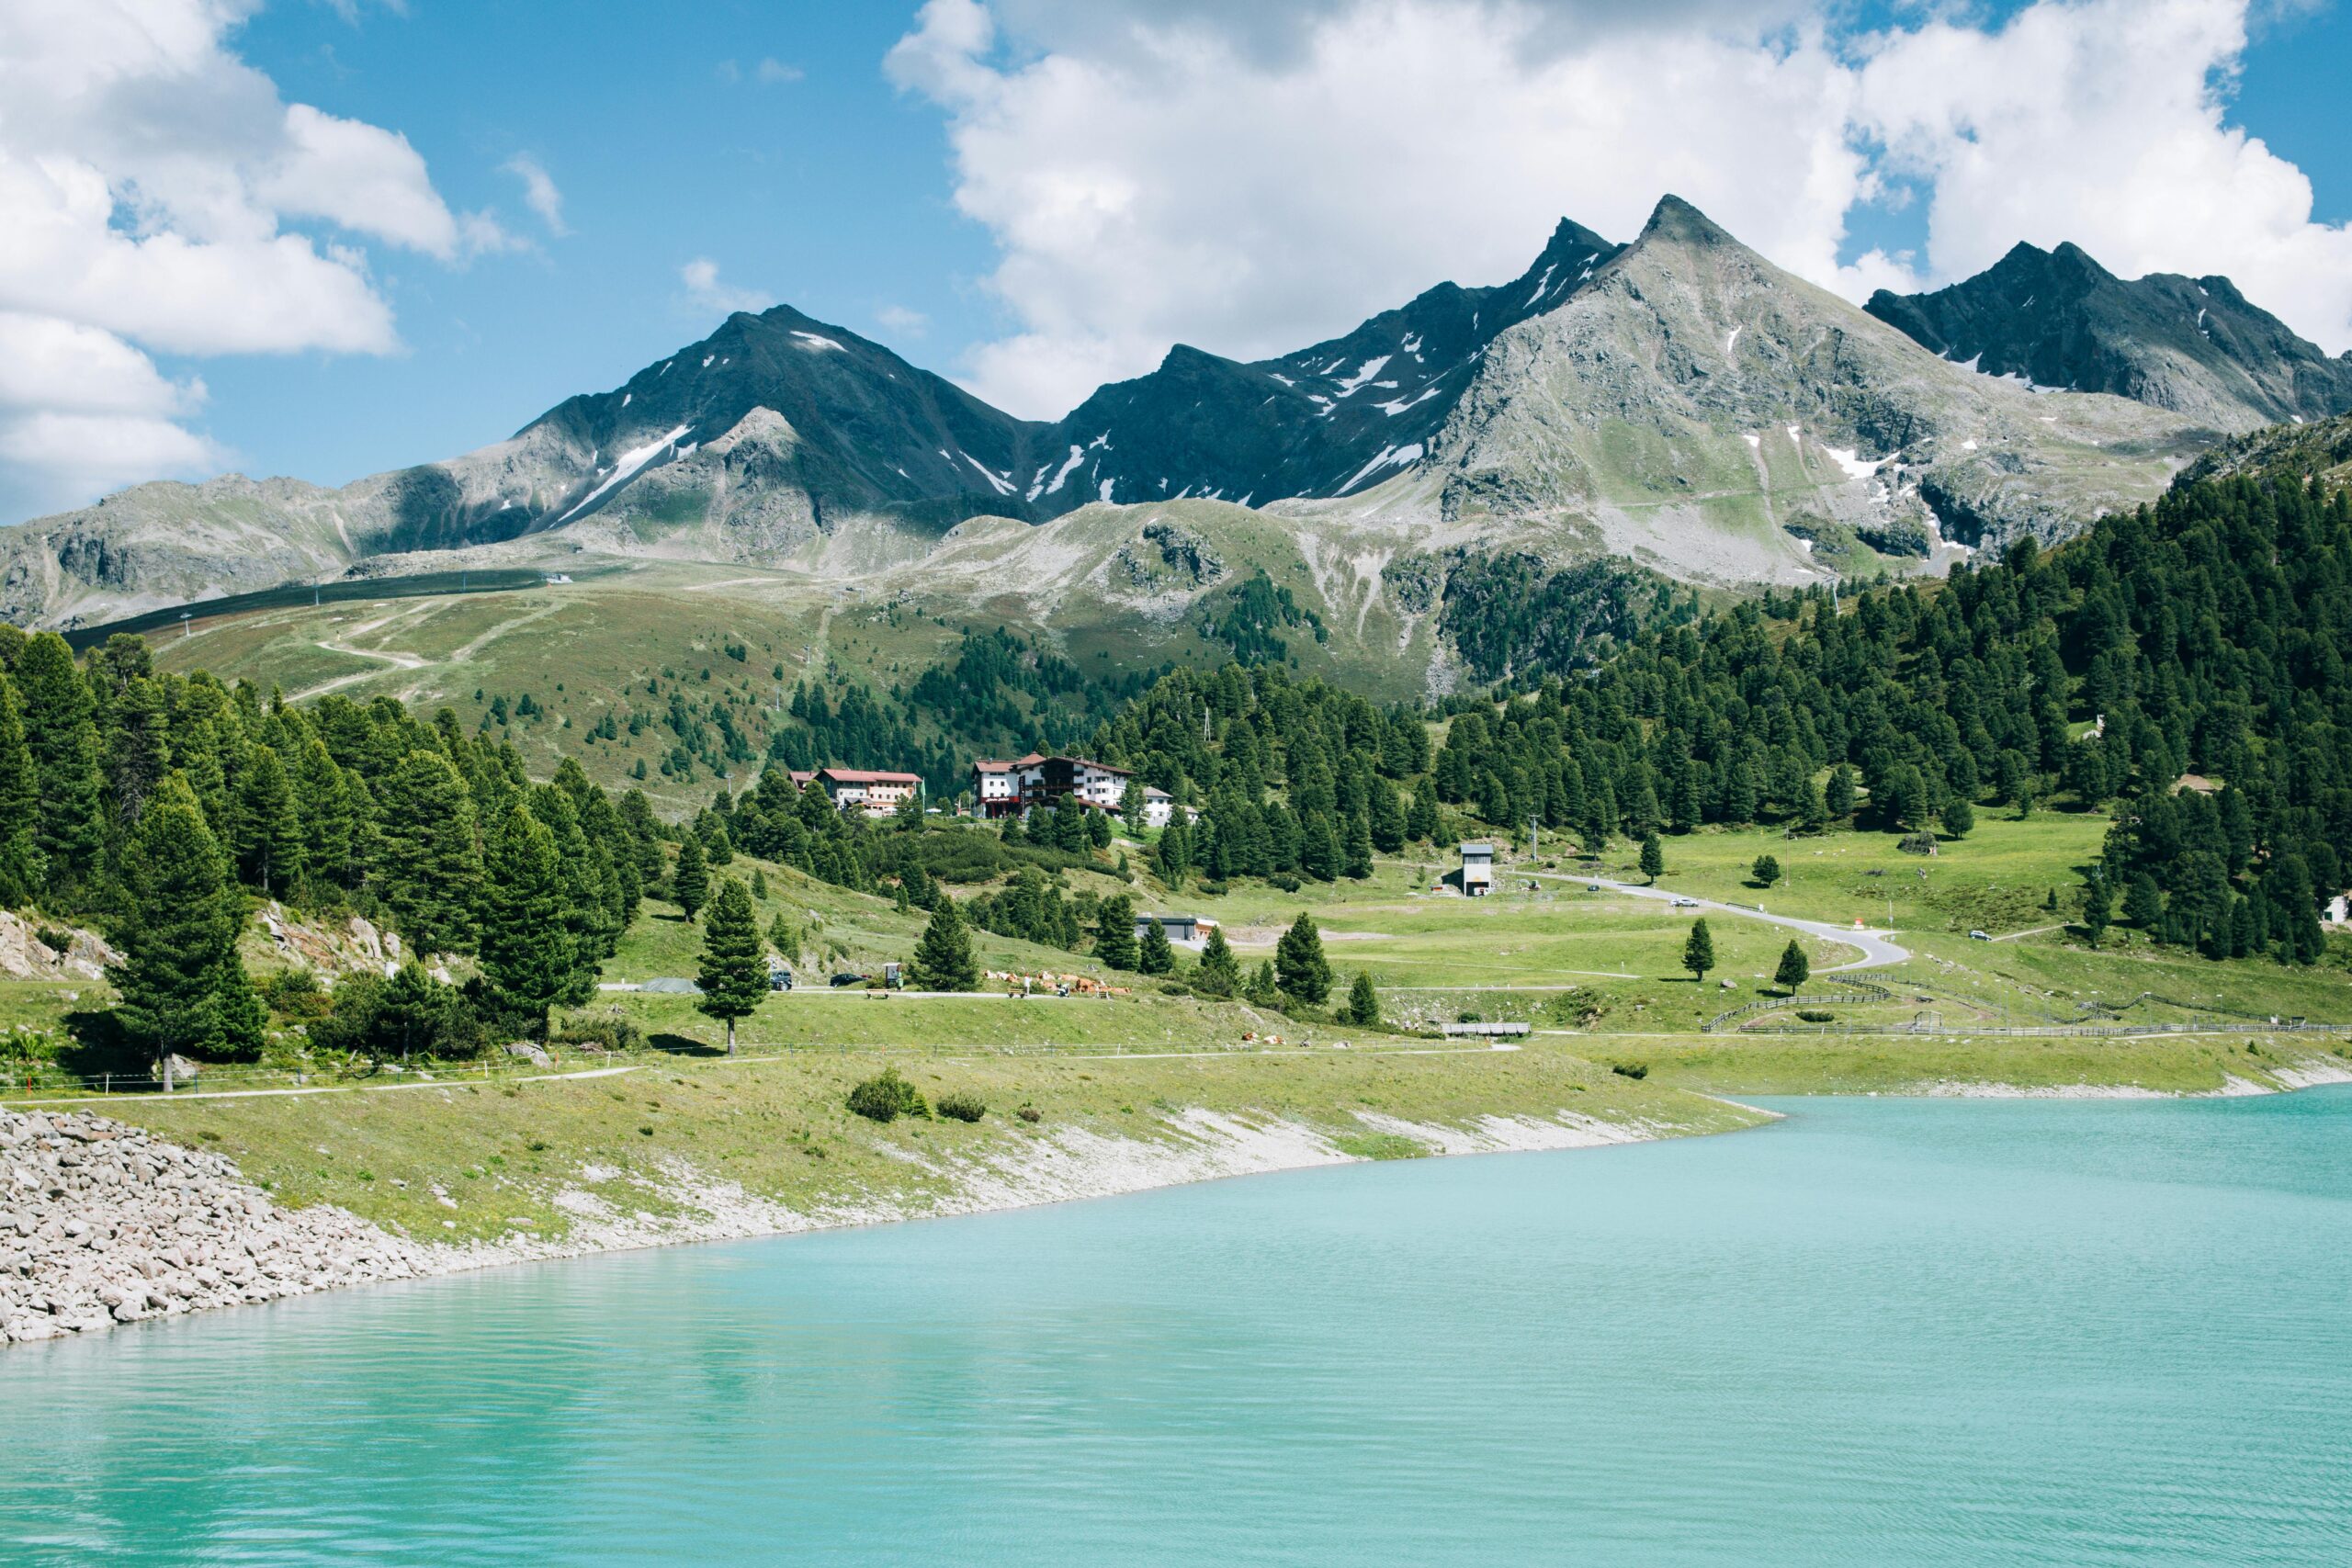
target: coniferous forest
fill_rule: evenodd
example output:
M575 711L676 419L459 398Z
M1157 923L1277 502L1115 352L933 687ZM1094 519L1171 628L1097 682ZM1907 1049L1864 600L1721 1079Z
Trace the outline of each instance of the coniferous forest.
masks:
M1372 703L1272 664L1168 671L1094 726L1086 749L1200 809L1155 839L1150 869L1170 886L1255 875L1283 885L1369 875L1374 856L1442 839L1467 820L1509 831L1535 820L1591 848L1714 825L1778 824L1799 835L1849 821L1908 834L1965 835L1979 811L2107 810L2114 822L2076 897L2093 939L2115 918L2206 956L2315 960L2322 903L2346 883L2352 818L2352 496L2263 478L2200 479L2051 551L2028 539L1939 583L1751 600L1704 619L1660 615L1592 663L1542 669L1491 694L1449 699L1442 715ZM512 744L465 734L453 716L328 696L295 708L244 685L158 671L139 638L119 636L77 660L62 637L0 626L0 904L96 925L121 948L117 1020L130 1045L236 1059L259 1051L264 1011L236 958L235 937L255 899L379 920L414 954L469 953L479 973L460 989L412 965L319 1006L313 1039L447 1053L545 1028L550 1009L583 1002L645 894L670 890L672 843L691 844L677 874L702 886L741 849L836 884L936 908L944 883L998 883L964 908L984 929L1070 949L1123 922L1052 878L1108 841L1107 821L1073 809L994 829L926 833L920 811L880 825L845 817L774 767L738 799L722 789L690 822L662 823L642 793L609 794L568 759L550 782L528 779ZM927 696L959 710L951 730L1005 734L1025 706L1079 691L1075 671L1026 659L1011 640L967 637ZM812 758L848 743L808 714ZM1523 633L1498 626L1477 646L1497 649ZM1528 592L1492 600L1513 615ZM1432 750L1429 717L1451 717Z

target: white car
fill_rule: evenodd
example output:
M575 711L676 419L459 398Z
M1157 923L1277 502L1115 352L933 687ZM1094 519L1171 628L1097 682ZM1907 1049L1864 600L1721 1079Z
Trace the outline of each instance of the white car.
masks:
M1672 899L1670 907L1678 908L1698 908L1699 904L1697 900L1690 898L1679 897Z

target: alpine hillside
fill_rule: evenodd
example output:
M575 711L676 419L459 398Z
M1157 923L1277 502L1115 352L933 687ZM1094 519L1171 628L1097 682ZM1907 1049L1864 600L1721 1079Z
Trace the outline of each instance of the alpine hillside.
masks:
M2049 252L2020 243L1987 271L1940 290L1907 296L1879 290L1864 308L1939 355L2039 387L2108 392L2167 408L2220 431L2237 433L2272 423L2315 420L2352 410L2352 356L2331 357L2242 295L2227 277L2154 273L2132 281L2118 277L2069 242Z

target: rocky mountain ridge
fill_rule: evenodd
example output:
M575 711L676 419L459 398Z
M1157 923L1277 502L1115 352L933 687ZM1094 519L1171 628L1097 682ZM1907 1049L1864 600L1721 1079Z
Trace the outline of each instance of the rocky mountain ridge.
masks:
M1939 355L1905 334L1774 267L1671 196L1627 246L1564 220L1521 277L1488 288L1443 284L1340 336L1274 359L1243 364L1181 344L1150 374L1105 388L1053 424L1013 419L866 338L786 307L743 314L609 391L568 399L500 444L328 489L287 479L141 485L90 507L0 532L0 619L67 627L284 582L451 564L542 564L587 555L750 565L842 581L926 560L951 529L978 517L1043 525L1079 508L1207 498L1287 518L1444 533L1449 548L1492 543L1558 558L1620 553L1684 580L1735 585L1943 565L1963 542L2069 531L2103 508L2147 498L2210 437L2191 419L2109 397L2048 396Z
M1938 291L1905 296L1881 289L1863 308L1941 355L2031 386L2110 393L2168 408L2223 433L2242 433L2267 423L2322 419L2352 411L2352 355L2331 357L2244 297L2227 277L2156 273L2125 281L2069 242L2047 252L2022 243L1982 274Z

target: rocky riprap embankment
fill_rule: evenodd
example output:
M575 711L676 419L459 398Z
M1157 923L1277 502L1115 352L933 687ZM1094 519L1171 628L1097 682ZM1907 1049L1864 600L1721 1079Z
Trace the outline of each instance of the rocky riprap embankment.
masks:
M147 1318L280 1298L355 1283L437 1272L430 1254L336 1208L285 1211L241 1177L228 1160L155 1139L141 1130L87 1114L0 1111L0 1342L45 1338Z

